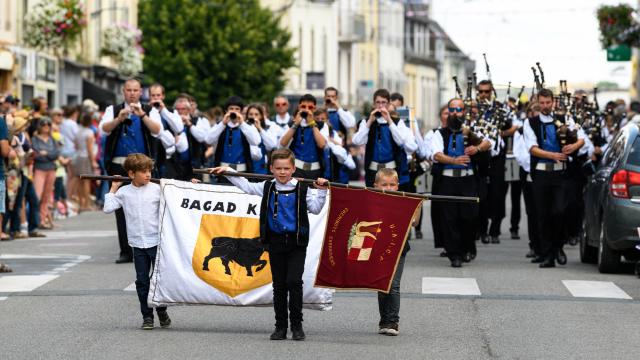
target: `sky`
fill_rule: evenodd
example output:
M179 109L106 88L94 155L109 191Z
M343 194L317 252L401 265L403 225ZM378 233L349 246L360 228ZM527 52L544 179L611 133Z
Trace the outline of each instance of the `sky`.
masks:
M510 80L515 88L525 84L529 89L533 83L533 75L530 68L539 60L545 74L546 84L557 86L560 79L567 80L570 88L572 83L595 83L599 81L614 81L625 89L631 84L631 62L606 62L606 51L601 48L596 11L601 4L613 5L624 3L636 6L638 1L579 0L433 0L432 17L439 22L455 43L476 62L476 70L479 79L485 78L485 68L482 54L486 53L494 83L506 85Z

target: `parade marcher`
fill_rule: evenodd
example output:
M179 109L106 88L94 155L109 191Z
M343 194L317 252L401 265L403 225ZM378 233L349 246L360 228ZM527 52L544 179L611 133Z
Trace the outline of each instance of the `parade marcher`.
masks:
M260 215L260 237L263 244L268 244L268 249L272 272L275 316L275 331L270 335L270 340L283 340L287 338L288 321L287 314L288 309L293 340L305 340L305 334L302 327L302 278L309 236L309 224L308 213L319 214L326 200L326 179L318 178L314 185L321 190L313 191L307 185L291 177L296 169L294 153L288 149L279 149L272 153L270 169L276 179L251 184L247 179L240 177L227 177L232 183L247 194L261 196L262 200ZM234 171L228 167L218 167L209 171L218 175L225 171Z
M164 102L165 98L165 89L160 83L154 83L149 88L149 104L158 111L163 129L157 141L161 142L160 146L156 146L157 152L155 159L155 165L157 169L158 175L164 178L175 178L182 172L176 172L175 163L172 161L176 152L177 138L184 130L184 126L177 111L166 106ZM186 178L188 181L191 177Z
M283 96L277 96L274 100L274 106L276 113L274 117L268 122L271 132L275 135L277 143L279 144L282 137L286 132L289 128L292 119L289 113L289 103L287 98Z
M537 220L540 238L540 254L532 262L539 262L541 268L555 267L556 259L560 265L566 264L566 255L562 249L565 238L564 231L564 216L567 204L567 177L566 173L569 156L575 154L585 144L584 139L580 138L574 143L561 146L553 114L554 102L553 93L547 89L541 89L538 93L538 100L541 114L524 121L524 134L526 146L531 155L531 174L533 181L533 194L536 208Z
M448 104L449 117L447 121L447 127L438 130L433 136L432 143L435 172L439 174L442 178L437 190L437 195L468 196L477 196L478 192L475 165L472 157L479 152L488 151L491 147L491 143L484 138L478 145L469 145L465 147L465 140L462 131L465 109L463 99L451 99ZM474 220L478 215L478 204L443 203L441 206L444 234L444 247L453 267L460 267L463 261L467 262L472 260L472 255L475 249L475 231Z
M229 167L241 172L253 172L253 161L259 159L259 156L252 155L251 146L259 146L261 137L256 127L250 125L246 122L242 112L244 107L243 100L237 96L231 96L227 101L225 105L225 114L222 121L217 124L210 129L205 139L206 143L215 147L214 162L215 166Z
M355 129L356 123L355 118L350 112L343 109L339 102L339 93L337 89L333 87L329 87L324 90L324 96L325 106L327 110L329 122L334 130L340 132L343 138L347 139L350 130Z
M119 209L124 211L126 220L128 243L133 250L133 256L136 273L136 288L143 318L142 330L152 330L154 326L153 308L148 307L147 301L150 284L150 274L155 262L159 240L159 212L161 189L159 185L151 182L151 172L154 167L152 159L145 155L133 153L127 156L123 166L131 180L131 184L121 187L122 182L112 182L110 193L105 195L104 213L111 213ZM166 307L157 307L156 311L162 328L170 327L171 322Z
M246 109L247 123L255 127L260 134L261 140L258 146L259 148L260 158L257 160L253 160L253 172L259 174L268 174L269 171L268 166L269 161L268 156L271 152L277 148L277 143L275 135L269 131L270 127L266 121L266 113L263 108L263 107L258 104L250 104Z
M106 138L103 154L106 172L110 175L127 176L127 173L122 166L127 156L132 153L142 153L154 158L156 154L157 146L155 139L161 134L163 130L158 110L149 105L140 105L140 98L142 94L142 84L138 79L132 78L126 81L122 89L124 97L124 102L116 105L107 107L98 126ZM126 224L123 211L120 209L115 211L120 249L120 256L115 263L124 263L133 262L133 256L132 251L127 242Z
M530 163L531 157L525 143L523 132L523 126L514 134L513 153L519 165L520 179L520 186L524 200L525 206L525 210L527 217L527 226L529 242L529 251L526 255L527 258L533 258L540 254L540 244L535 203L534 205L533 193ZM539 106L536 102L531 102L528 107L527 116L529 118L539 116Z
M385 89L379 89L373 94L374 108L368 118L361 121L358 131L354 135L351 142L355 145L366 145L365 154L365 186L373 186L375 175L379 169L384 168L396 169L398 173L401 191L409 191L409 169L407 157L417 150L417 145L413 135L402 121L394 122L391 118L389 111L391 105L389 92Z
M328 127L328 131L329 135L326 139L326 145L324 149L324 173L323 177L328 179L333 182L348 184L350 171L357 167L353 159L347 152L343 145L344 141L342 133L335 130L329 121L329 112L324 108L320 107L314 111L314 118L320 128Z
M290 148L295 156L296 177L315 179L323 175L325 167L323 157L328 135L328 128L320 130L315 120L313 113L316 108L316 98L310 94L306 94L301 97L291 126L282 136L280 140L280 146Z
M431 221L435 248L444 248L444 220L440 218L442 215L441 202L431 202ZM449 116L448 105L444 105L439 111L440 125L439 127L431 130L425 134L424 141L427 147L429 145L429 161L433 162L433 153L432 142L434 134L443 128L447 128L447 120ZM440 192L440 184L442 180L442 176L439 172L437 168L432 165L431 170L432 179L431 188L431 192L436 194ZM447 257L446 251L443 251L440 255L442 257Z
M391 336L397 336L399 332L400 289L401 279L405 262L406 255L410 249L409 240L407 239L400 256L390 288L389 293L378 292L378 301L380 317L378 333ZM398 191L399 187L399 179L397 173L394 169L383 168L378 171L375 178L374 185L376 189L391 191ZM421 208L418 208L417 212L414 216L411 226L416 226L421 213Z

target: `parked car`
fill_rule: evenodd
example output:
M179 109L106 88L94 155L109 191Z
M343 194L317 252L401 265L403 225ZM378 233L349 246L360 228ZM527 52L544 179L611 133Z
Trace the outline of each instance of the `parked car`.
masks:
M603 273L612 273L620 271L622 256L628 261L639 262L640 256L640 222L640 122L631 122L622 129L613 139L594 175L591 176L585 188L585 214L583 228L583 235L580 242L580 253L581 261L587 263L597 263L599 271Z

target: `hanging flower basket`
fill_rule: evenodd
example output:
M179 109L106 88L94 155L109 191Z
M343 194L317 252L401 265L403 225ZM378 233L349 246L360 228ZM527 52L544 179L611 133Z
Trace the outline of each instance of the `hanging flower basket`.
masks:
M601 35L600 40L602 45L605 49L615 45L627 45L633 47L640 47L640 24L634 17L635 11L631 6L624 4L613 6L602 6L597 9L597 16Z
M52 50L57 52L61 49L66 50L79 36L87 23L85 11L83 4L78 0L59 0L57 1L43 1L30 8L25 17L25 29L24 40L27 45L40 50Z
M142 71L142 55L144 51L140 44L142 36L142 31L132 26L124 23L112 26L104 31L101 52L103 56L111 57L118 65L119 70L125 75L129 76L136 75Z

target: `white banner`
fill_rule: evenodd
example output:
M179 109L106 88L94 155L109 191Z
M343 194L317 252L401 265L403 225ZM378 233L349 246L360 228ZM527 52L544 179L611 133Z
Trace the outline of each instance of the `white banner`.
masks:
M152 306L204 304L242 306L261 306L273 304L272 281L268 253L263 251L259 241L259 217L261 198L245 194L234 186L199 184L167 179L161 179L162 195L160 205L160 240L147 303ZM333 290L313 287L324 235L329 198L320 215L310 215L310 236L303 277L303 301L306 308L325 310L331 309Z

